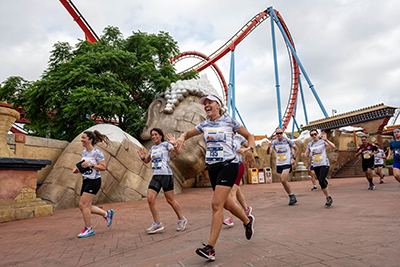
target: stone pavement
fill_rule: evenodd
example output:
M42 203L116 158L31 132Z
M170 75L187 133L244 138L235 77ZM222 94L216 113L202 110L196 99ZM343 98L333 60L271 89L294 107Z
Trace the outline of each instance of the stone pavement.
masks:
M79 240L76 236L81 230L83 222L79 209L56 211L52 217L37 218L0 224L0 266L124 266L261 266L400 266L400 215L399 210L400 190L399 183L392 177L386 177L384 185L376 184L376 190L372 191L367 190L368 185L365 178L330 179L330 190L334 201L331 210L324 207L325 199L321 190L310 191L311 181L291 182L292 189L297 196L298 204L291 206L287 206L288 200L280 183L256 185L245 185L241 187L249 205L253 206L253 213L255 217L255 235L249 242L245 239L243 225L236 219L232 228L223 227L216 249L216 261L209 261L196 255L194 250L208 240L211 217L211 203L212 190L208 188L199 188L187 189L176 197L189 221L185 232L176 232L177 219L173 211L162 196L157 202L165 229L161 232L151 235L144 232L152 223L151 215L146 201L103 204L104 209L114 208L115 214L113 225L108 229L103 218L93 216L92 222L96 235Z

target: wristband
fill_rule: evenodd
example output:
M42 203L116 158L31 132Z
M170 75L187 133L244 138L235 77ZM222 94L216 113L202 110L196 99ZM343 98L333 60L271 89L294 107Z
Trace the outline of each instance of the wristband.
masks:
M92 168L96 167L95 166L95 164L92 164Z
M251 150L252 154L254 152L254 148L252 147L248 147L249 148L246 150Z
M142 160L143 161L147 158L145 157L140 159Z

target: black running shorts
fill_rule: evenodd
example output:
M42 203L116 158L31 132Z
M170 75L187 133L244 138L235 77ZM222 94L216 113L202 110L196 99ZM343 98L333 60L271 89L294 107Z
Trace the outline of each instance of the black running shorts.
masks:
M159 193L162 187L164 192L170 191L174 189L174 180L173 175L153 175L148 188L153 190Z
M374 161L372 160L367 160L369 161L363 160L362 162L362 166L363 172L365 172L369 169L373 170L374 165Z
M81 197L84 192L87 193L96 195L100 189L101 187L101 178L96 178L98 179L83 179L83 181L81 191Z
M238 176L239 170L239 163L228 163L226 164L222 164L218 166L220 167L215 168L214 164L211 164L211 166L208 166L208 170L211 184L212 185L212 189L215 190L216 185L227 186L232 188Z
M277 166L277 173L280 174L281 174L283 170L287 169L291 169L289 171L290 174L292 170L292 165L290 164L287 165L285 165Z

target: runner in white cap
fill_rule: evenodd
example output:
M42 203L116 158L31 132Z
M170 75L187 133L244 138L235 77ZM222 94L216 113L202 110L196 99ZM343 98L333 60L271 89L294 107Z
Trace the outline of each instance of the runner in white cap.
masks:
M209 95L201 98L200 103L204 105L204 109L208 119L199 124L194 128L186 132L179 137L176 142L179 148L184 144L186 140L198 135L203 134L206 142L206 162L212 187L214 191L212 202L212 216L210 236L207 244L202 248L196 250L197 254L210 260L215 260L215 252L214 248L221 230L223 222L223 211L224 207L243 222L245 229L245 235L248 240L251 239L254 233L254 215L246 216L245 212L233 200L230 194L231 189L238 175L239 168L239 164L236 158L236 153L233 143L233 133L236 132L243 136L248 141L249 149L246 153L246 160L251 167L254 163L253 151L255 143L254 138L240 123L229 116L223 114L222 103L216 96Z

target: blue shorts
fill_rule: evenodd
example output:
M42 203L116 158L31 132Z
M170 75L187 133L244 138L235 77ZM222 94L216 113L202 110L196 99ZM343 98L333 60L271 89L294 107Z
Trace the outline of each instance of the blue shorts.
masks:
M314 168L311 164L310 171L314 171Z
M400 169L400 162L393 162L393 168L395 168Z
M291 164L289 165L290 164L286 165L277 166L277 173L279 174L283 173L281 172L286 169L290 169L289 172L290 174L292 170L292 166Z

